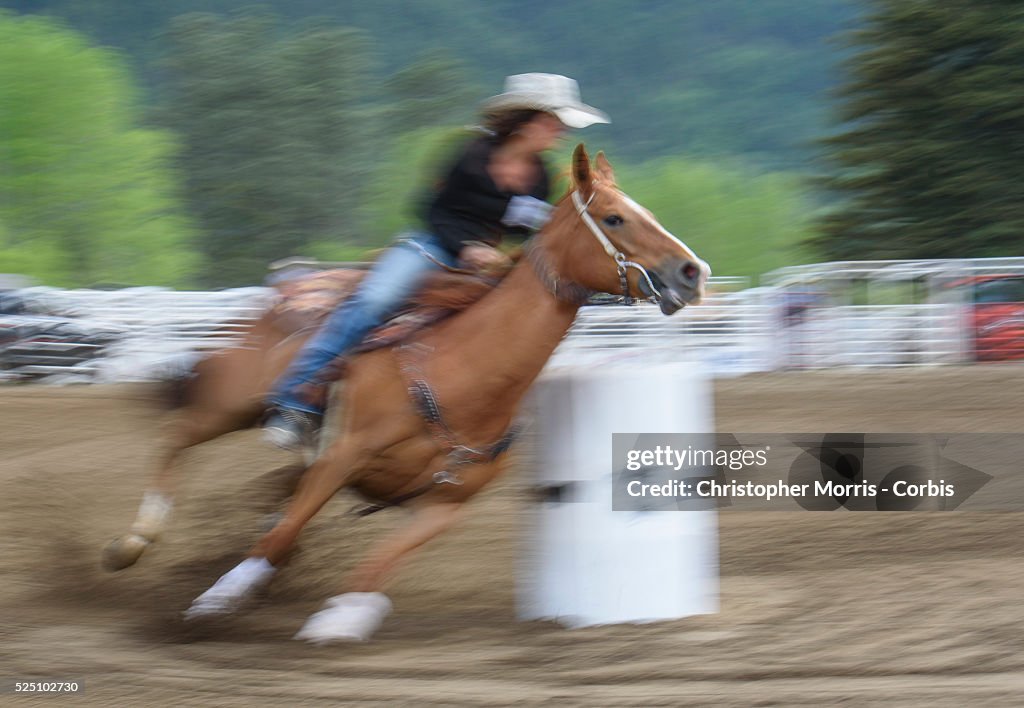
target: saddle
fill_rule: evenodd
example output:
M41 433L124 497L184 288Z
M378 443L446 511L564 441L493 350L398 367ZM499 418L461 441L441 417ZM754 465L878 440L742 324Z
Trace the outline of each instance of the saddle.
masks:
M430 274L422 287L414 294L409 303L380 326L370 332L351 353L360 353L401 343L420 330L472 305L493 289L507 272L498 273L489 272L485 274L469 271L437 271ZM271 322L277 330L287 335L316 328L354 292L368 271L354 268L328 270L305 274L275 285L280 296L271 311Z

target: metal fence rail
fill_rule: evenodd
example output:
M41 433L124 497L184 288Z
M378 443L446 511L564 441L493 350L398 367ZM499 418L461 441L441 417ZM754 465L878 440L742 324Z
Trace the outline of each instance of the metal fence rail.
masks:
M876 284L910 273L913 279L941 274L943 281L968 273L1024 273L1024 258L973 261L931 262L839 263L785 269L770 275L775 286L750 289L745 279L713 278L707 302L665 318L656 306L586 305L555 355L553 364L618 358L699 359L718 377L784 368L929 366L975 359L975 311L960 297L947 298L942 304L851 304L828 286L870 273ZM18 315L0 315L0 378L35 378L56 375L65 380L120 381L153 379L194 359L203 352L225 346L270 304L276 292L269 288L250 288L212 292L195 292L148 288L107 291L31 288L6 293L4 304L13 296L22 305ZM996 321L999 326L1017 316L1011 312ZM1016 343L1024 347L1024 326Z
M649 304L627 307L614 305L582 308L576 321L554 358L553 365L575 361L620 358L641 355L651 359L668 360L688 359L701 361L716 375L724 376L771 370L775 364L776 354L773 340L776 319L774 306L748 294L736 293L711 298L699 306L685 309L670 317L663 315L658 307Z
M268 288L248 288L213 292L168 290L160 288L135 288L113 291L28 288L15 292L19 314L0 316L0 378L19 380L42 378L57 382L146 380L162 377L166 369L178 367L205 351L220 348L235 340L248 323L265 309L274 293Z
M778 339L784 348L781 359L788 368L823 368L840 366L869 367L913 366L955 363L963 359L961 328L961 308L954 305L895 305L891 306L847 306L813 309L786 323L784 334Z

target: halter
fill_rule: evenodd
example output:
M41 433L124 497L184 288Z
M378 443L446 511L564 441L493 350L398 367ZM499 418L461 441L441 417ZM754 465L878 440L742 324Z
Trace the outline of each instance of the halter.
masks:
M597 192L593 192L588 200L584 202L578 190L574 190L571 195L572 201L580 218L602 246L606 253L615 261L622 291L622 304L633 305L639 300L630 295L627 275L629 267L638 270L650 290L651 295L644 299L654 304L660 304L662 297L660 291L656 288L648 272L641 264L628 260L627 256L614 245L589 213L588 208Z

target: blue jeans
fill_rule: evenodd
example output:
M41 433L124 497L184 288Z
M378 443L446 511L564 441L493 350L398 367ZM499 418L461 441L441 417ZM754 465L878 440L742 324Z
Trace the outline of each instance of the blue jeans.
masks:
M300 351L287 370L275 383L269 400L274 406L292 408L319 415L323 411L300 394L300 390L322 387L327 383L323 378L329 364L362 341L366 335L405 305L407 300L422 284L428 274L439 267L424 255L423 250L437 260L448 265L455 265L456 258L442 246L439 240L431 234L411 233L386 251L378 260L350 298L334 311Z

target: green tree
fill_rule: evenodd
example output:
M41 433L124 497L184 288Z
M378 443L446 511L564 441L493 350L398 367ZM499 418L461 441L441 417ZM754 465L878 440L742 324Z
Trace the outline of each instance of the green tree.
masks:
M385 72L394 72L441 47L467 66L467 74L483 88L468 105L499 89L503 75L531 70L564 73L580 80L585 99L611 113L613 124L587 130L588 138L633 160L684 153L712 158L740 153L763 164L788 168L809 158L808 143L820 134L825 124L823 93L835 80L831 70L840 53L822 40L838 31L856 15L857 0L566 0L345 0L261 0L289 22L316 14L365 31L387 50L377 54ZM196 11L221 13L239 5L238 0L0 0L28 12L55 12L104 43L128 49L147 69L158 45L152 35L175 15ZM164 96L163 73L147 70L153 96Z
M818 245L828 256L842 258L917 258L1019 255L1024 244L1024 201L1019 199L1019 177L1024 160L1024 35L1024 7L1012 0L875 0L865 27L850 37L859 50L848 64L849 79L842 91L838 118L844 131L825 141L831 171L824 182L844 200L822 218Z
M399 233L410 228L421 227L422 208L458 151L474 135L465 129L449 127L429 127L394 136L381 154L376 171L367 191L364 207L365 221L367 225L365 243L378 246L386 245Z
M459 148L476 134L461 127L475 120L474 109L483 91L471 83L466 68L445 51L433 51L420 56L416 61L392 74L384 83L379 114L386 132L374 159L374 170L366 191L362 212L366 226L362 242L378 246L387 243L402 230L420 226L420 209Z
M473 110L484 91L473 83L466 68L447 51L435 50L418 57L414 62L396 71L384 84L384 109L390 134L395 135L432 127L465 123L473 119Z
M369 173L373 142L366 105L367 73L366 43L360 33L318 22L286 35L273 16L252 14L226 19L204 14L180 17L171 25L168 63L172 88L164 116L183 139L182 165L188 175L187 188L189 203L205 231L197 245L205 256L203 279L209 286L248 283L261 279L270 260L306 252L318 241L353 242L361 236L360 196Z
M630 195L653 212L660 222L710 264L715 275L756 276L780 267L813 261L813 254L804 244L810 236L807 199L796 176L783 173L758 174L740 167L727 168L720 165L678 158L668 158L633 166L616 164L617 181Z
M809 198L797 175L785 173L760 173L738 164L730 167L679 157L629 164L611 155L620 187L653 212L659 221L709 262L717 275L757 276L780 267L814 261L814 252L805 244L811 236ZM449 164L456 150L473 135L465 130L434 128L404 134L391 145L371 186L366 203L369 242L379 246L387 243L398 233L419 223L417 211L432 184ZM549 158L549 167L556 178L552 193L552 202L562 197L569 186L565 174L570 162L570 145ZM322 254L338 260L350 253L324 250Z
M136 92L124 61L112 51L91 46L83 37L51 20L0 13L0 164L0 271L22 272L54 285L82 285L101 281L152 284L180 284L187 282L194 257L186 245L191 231L176 195L176 176L169 165L175 148L169 134L140 127Z

